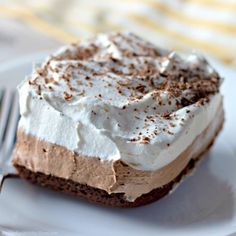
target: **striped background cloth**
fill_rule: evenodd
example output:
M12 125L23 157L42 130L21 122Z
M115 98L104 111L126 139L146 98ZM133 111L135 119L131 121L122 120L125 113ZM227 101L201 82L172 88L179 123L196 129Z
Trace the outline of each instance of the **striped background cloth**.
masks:
M98 32L129 30L142 36L163 47L181 51L188 51L193 48L201 52L212 56L229 65L236 66L236 0L122 0L55 0L20 0L10 0L6 1L2 0L0 3L0 16L13 18L21 21L40 32L62 43L66 43L78 40L93 35Z

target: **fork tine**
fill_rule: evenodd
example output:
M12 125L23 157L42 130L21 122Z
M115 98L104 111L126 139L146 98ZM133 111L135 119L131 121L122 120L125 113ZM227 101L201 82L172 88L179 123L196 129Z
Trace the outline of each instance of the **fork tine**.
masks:
M5 91L4 89L0 89L0 109L2 106L3 95Z
M16 174L15 170L11 163L11 156L13 147L15 140L15 136L17 124L19 116L18 99L16 92L7 90L5 90L2 94L2 98L0 102L1 103L0 112L0 191L4 181L6 177L8 177L12 176Z
M19 112L18 99L17 93L14 91L12 91L12 95L11 106L8 118L8 122L6 125L4 140L3 139L5 147L6 146L8 154L7 158L10 160L11 153L13 148L15 138L17 125L19 116Z
M8 90L3 90L3 95L0 110L0 149L3 144L4 138L7 122L9 118L9 114L11 107L11 100L12 102L11 92Z
M8 106L9 106L7 115L5 123L5 126L3 131L2 140L3 144L6 145L9 138L8 135L9 137L9 130L11 123L11 118L13 114L13 110L11 109L13 109L14 99L14 92L12 91L9 92L9 97Z
M0 192L1 194L1 190L3 186L4 180L5 180L7 176L5 175L1 175L0 173Z

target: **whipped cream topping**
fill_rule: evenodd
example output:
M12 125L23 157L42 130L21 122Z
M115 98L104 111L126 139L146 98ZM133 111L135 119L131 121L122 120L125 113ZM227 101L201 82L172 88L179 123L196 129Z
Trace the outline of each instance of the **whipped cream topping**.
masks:
M73 151L88 157L98 157L102 160L116 161L120 159L135 169L146 170L156 170L172 162L213 120L222 98L218 91L222 80L217 73L207 62L203 57L195 54L181 56L169 51L160 49L136 36L130 33L112 33L110 34L102 34L93 39L64 47L48 58L41 64L36 66L32 74L19 85L21 117L19 127L26 132L46 141L64 146Z

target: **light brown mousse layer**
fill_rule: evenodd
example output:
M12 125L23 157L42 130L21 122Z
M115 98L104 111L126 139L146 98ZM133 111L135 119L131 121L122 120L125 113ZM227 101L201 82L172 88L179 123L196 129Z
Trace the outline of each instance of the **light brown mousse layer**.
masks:
M138 197L170 182L177 177L190 161L192 159L197 159L207 148L214 140L223 125L224 117L222 103L215 118L207 128L195 139L193 143L172 162L162 168L155 171L143 171L135 169L120 161L102 161L98 158L92 157L85 157L62 146L46 142L28 134L25 134L23 130L18 130L16 147L14 153L13 164L23 166L34 172L38 172L66 179L100 189L104 190L109 193L123 193L127 201L133 201Z

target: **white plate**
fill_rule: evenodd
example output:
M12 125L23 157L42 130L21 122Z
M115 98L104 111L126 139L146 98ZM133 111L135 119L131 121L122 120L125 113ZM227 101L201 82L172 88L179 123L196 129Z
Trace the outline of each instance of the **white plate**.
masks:
M9 179L5 182L3 190L0 196L0 235L110 235L114 236L133 235L182 235L233 235L236 231L236 138L236 129L235 125L236 117L235 107L236 99L236 72L226 68L215 62L215 66L226 79L222 90L225 96L226 123L224 129L208 156L200 165L195 174L184 181L174 193L155 203L134 209L112 209L89 204L78 199L35 186L29 184L19 179ZM41 59L43 55L33 55L33 56L16 61L9 64L0 66L0 87L4 85L12 88L31 71L31 63Z

